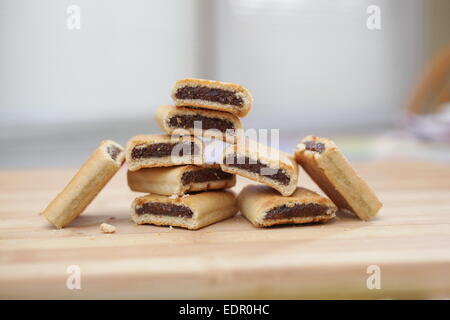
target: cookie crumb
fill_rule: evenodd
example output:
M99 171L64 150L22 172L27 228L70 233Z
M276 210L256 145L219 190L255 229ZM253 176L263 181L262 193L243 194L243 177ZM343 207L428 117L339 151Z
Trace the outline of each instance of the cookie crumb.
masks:
M102 223L100 226L100 231L103 233L114 233L116 231L116 227L112 225L106 223Z

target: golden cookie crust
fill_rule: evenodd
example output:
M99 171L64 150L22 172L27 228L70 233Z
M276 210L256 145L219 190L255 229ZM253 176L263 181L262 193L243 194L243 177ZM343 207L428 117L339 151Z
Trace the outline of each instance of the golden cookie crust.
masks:
M81 214L112 177L119 170L125 159L125 154L123 148L115 142L110 140L104 140L100 145L83 165L63 190L50 203L42 213L47 219L51 223L57 228L62 228L68 225Z
M314 136L307 136L298 144L295 150L295 159L330 199L340 208L348 210L352 212L358 217L363 220L368 220L376 216L382 205L374 192L362 178L357 173L345 157L336 146L334 142L328 139ZM307 142L320 143L324 145L324 150L320 152L308 150L305 143Z
M213 180L202 182L192 182L188 184L184 184L182 181L182 177L185 172L195 171L207 168L219 169L221 165L205 164L199 166L191 165L177 166L173 167L151 168L142 169L137 171L128 171L127 175L128 185L132 191L163 195L182 195L191 192L224 189L233 187L236 183L236 178L233 174L229 179L217 180Z
M301 224L315 222L324 222L334 218L337 210L336 206L328 199L312 191L305 188L298 187L292 195L287 197L281 195L270 187L261 185L248 185L240 193L238 197L238 206L241 213L253 224L258 227L265 227L283 224ZM288 217L273 219L265 219L267 212L273 209L284 205L289 206L293 206L297 204L315 204L328 207L327 212L321 216L301 217Z
M239 117L245 117L251 110L253 102L253 98L250 92L243 86L236 84L212 80L188 78L187 78L176 81L172 88L171 95L176 106L190 106L207 109L222 111L231 113ZM199 99L179 99L175 97L176 93L178 89L186 86L201 86L220 89L234 91L243 101L243 105L242 107Z
M126 161L129 171L136 171L143 168L165 167L188 164L195 164L199 165L204 163L203 151L204 147L202 140L191 136L162 135L156 134L158 135L137 135L129 140L126 147ZM181 143L183 142L194 142L199 150L199 154L197 155L170 156L158 157L153 157L137 159L133 159L131 155L134 148L141 145L150 145L160 143Z
M231 217L235 215L238 211L235 194L231 191L209 191L178 197L170 197L152 194L136 198L133 202L131 208L131 216L133 221L138 224L151 224L165 226L173 226L185 228L191 230L196 230L206 226ZM167 216L150 214L142 214L140 215L136 213L136 208L148 202L166 203L185 206L191 209L193 213L192 217Z

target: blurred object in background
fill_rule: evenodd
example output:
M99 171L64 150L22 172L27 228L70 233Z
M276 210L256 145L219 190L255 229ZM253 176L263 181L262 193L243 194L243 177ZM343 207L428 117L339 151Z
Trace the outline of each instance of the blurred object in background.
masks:
M424 22L425 40L424 38L426 56L428 60L435 56L450 46L450 1L446 0L427 0L422 2L424 17Z
M416 136L420 138L427 139L450 142L450 46L440 53L434 58L424 72L422 78L413 93L407 108L407 128Z
M410 134L409 132L400 130L390 130L383 134L374 136L370 140L366 139L368 143L367 149L371 149L372 159L407 160L423 161L432 162L445 162L450 163L450 151L448 143L430 140L421 140Z
M439 141L446 142L450 143L450 103L440 105L439 109L435 112L424 114L414 115L416 114L410 115L407 119L407 127L417 138Z

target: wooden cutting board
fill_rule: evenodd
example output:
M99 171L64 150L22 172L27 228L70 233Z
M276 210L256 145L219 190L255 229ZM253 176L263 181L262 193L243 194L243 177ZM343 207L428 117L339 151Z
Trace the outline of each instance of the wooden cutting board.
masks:
M38 214L71 177L76 170L0 171L0 298L277 298L450 298L450 166L446 164L391 162L357 164L359 172L377 192L384 205L377 218L369 222L360 221L350 215L342 213L330 223L316 225L256 229L240 215L197 231L191 231L175 228L133 225L129 216L130 203L136 195L127 188L124 167L82 215L68 229L56 230ZM72 265L79 266L81 290L69 290L66 285L68 277L67 268ZM105 221L117 226L116 234L100 234L98 225ZM381 289L368 289L367 282L369 277L380 280ZM301 171L300 184L318 190L306 175ZM250 181L240 178L236 192Z

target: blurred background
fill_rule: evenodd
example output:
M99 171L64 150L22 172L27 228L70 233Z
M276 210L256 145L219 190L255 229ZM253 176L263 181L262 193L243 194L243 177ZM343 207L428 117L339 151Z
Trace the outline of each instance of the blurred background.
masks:
M248 88L254 96L254 109L243 121L245 128L280 129L281 148L289 153L301 137L311 134L333 137L352 161L385 158L402 158L450 162L450 114L448 104L450 97L449 75L450 63L450 0L399 0L395 1L365 0L131 0L0 0L0 169L28 168L75 167L81 164L102 139L112 139L124 145L132 135L161 132L152 117L158 105L170 103L170 88L178 78L197 77L239 83ZM366 11L371 4L380 8L380 29L368 29L367 22L372 13ZM72 13L66 11L71 4L80 8L80 29L70 29L66 24Z

